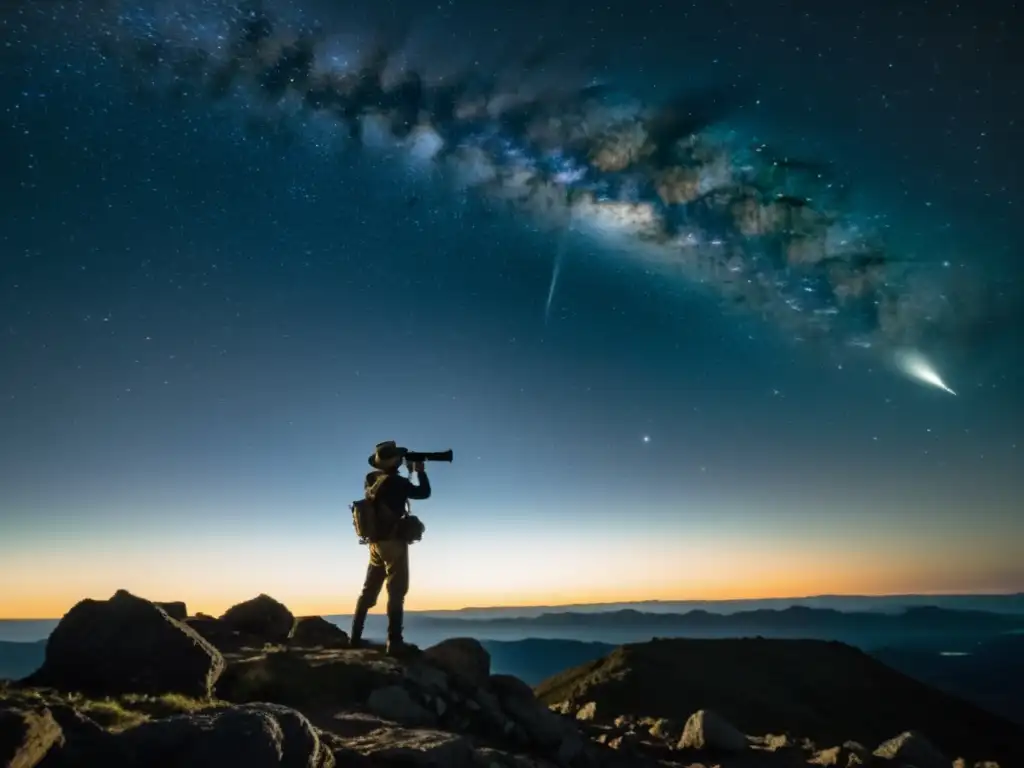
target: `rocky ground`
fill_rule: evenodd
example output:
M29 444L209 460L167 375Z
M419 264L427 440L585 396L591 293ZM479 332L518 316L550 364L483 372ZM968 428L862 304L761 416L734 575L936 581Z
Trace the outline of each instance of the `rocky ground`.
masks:
M601 659L562 672L540 683L534 690L540 700L569 714L583 711L586 719L608 724L621 714L647 715L682 723L701 707L721 713L745 733L790 733L829 745L851 740L874 745L908 729L927 733L944 752L977 760L996 757L1007 765L1024 765L1024 730L1019 725L893 670L857 648L838 642L750 638L716 639L669 638L622 646Z
M700 709L681 719L649 717L643 710L613 713L601 700L542 702L530 687L514 677L490 674L490 656L475 639L451 639L401 661L374 649L350 649L345 633L319 617L296 617L266 595L235 607L220 617L188 616L183 604L155 604L122 591L105 601L84 600L67 613L49 640L45 665L28 679L0 687L0 760L10 768L63 768L70 766L106 768L155 768L388 766L609 768L625 765L767 768L804 765L945 768L996 763L953 761L916 732L903 732L880 744L816 743L788 734L746 735L711 709Z

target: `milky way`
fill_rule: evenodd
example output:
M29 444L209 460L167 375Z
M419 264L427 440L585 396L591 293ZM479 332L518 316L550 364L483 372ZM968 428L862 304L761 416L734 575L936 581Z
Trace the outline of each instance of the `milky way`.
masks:
M724 127L729 105L719 93L691 93L665 104L642 104L575 71L572 77L551 77L546 52L526 50L500 68L458 68L413 51L410 34L383 36L302 18L293 9L285 19L261 3L147 3L93 5L88 22L97 51L121 65L130 82L171 95L236 106L302 136L330 134L343 148L398 153L410 165L434 170L448 182L514 208L527 219L559 226L571 220L575 231L595 236L622 258L664 267L717 294L725 307L759 316L796 338L829 346L877 352L962 339L970 334L985 300L944 278L935 265L909 263L890 250L883 236L844 207L844 188L825 164L785 157Z

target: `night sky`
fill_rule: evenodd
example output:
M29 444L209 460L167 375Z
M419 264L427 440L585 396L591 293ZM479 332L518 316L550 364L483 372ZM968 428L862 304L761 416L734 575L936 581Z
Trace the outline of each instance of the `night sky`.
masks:
M483 75L528 69L534 86L607 84L656 106L691 88L715 95L707 128L828 164L843 178L842 208L882 233L888 254L914 274L887 287L914 309L926 283L943 309L863 327L854 311L794 310L795 325L768 304L723 302L724 284L648 260L624 235L562 225L453 182L434 166L351 138L345 121L296 108L294 78L279 97L247 91L244 73L229 97L214 99L196 86L205 75L170 61L188 47L225 52L229 2L143 2L129 8L116 2L3 4L0 20L0 617L56 617L83 596L106 597L118 588L212 612L264 591L302 613L350 611L366 564L346 504L360 494L372 445L388 438L418 450L454 449L455 463L432 468L433 499L414 504L428 531L414 548L409 608L823 594L1024 590L1024 359L1022 337L1024 166L1019 9L1007 2L696 3L611 0L581 15L574 3L409 3L330 12L314 3L267 4L279 31L318 21L325 60L349 69L383 38L392 58L435 77L465 66ZM913 343L957 395L908 378L891 364L893 350ZM810 341L804 317L836 318L826 338ZM138 52L140 39L160 47L155 65ZM242 70L264 54L247 50ZM559 278L546 312L555 261Z

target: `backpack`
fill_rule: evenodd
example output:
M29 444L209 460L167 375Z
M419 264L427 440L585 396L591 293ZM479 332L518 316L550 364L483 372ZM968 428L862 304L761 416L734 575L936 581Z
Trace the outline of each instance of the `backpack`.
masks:
M360 544L365 545L385 538L393 532L397 520L395 515L384 503L376 501L376 495L387 476L382 474L374 482L365 492L365 497L351 503L350 507L353 519L353 525Z

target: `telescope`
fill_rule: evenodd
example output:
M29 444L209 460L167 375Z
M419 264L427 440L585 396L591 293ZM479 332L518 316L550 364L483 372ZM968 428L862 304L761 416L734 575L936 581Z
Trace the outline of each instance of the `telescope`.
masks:
M404 457L407 461L414 462L446 462L451 463L453 460L453 450L450 449L446 451L432 452L425 452L407 451Z

